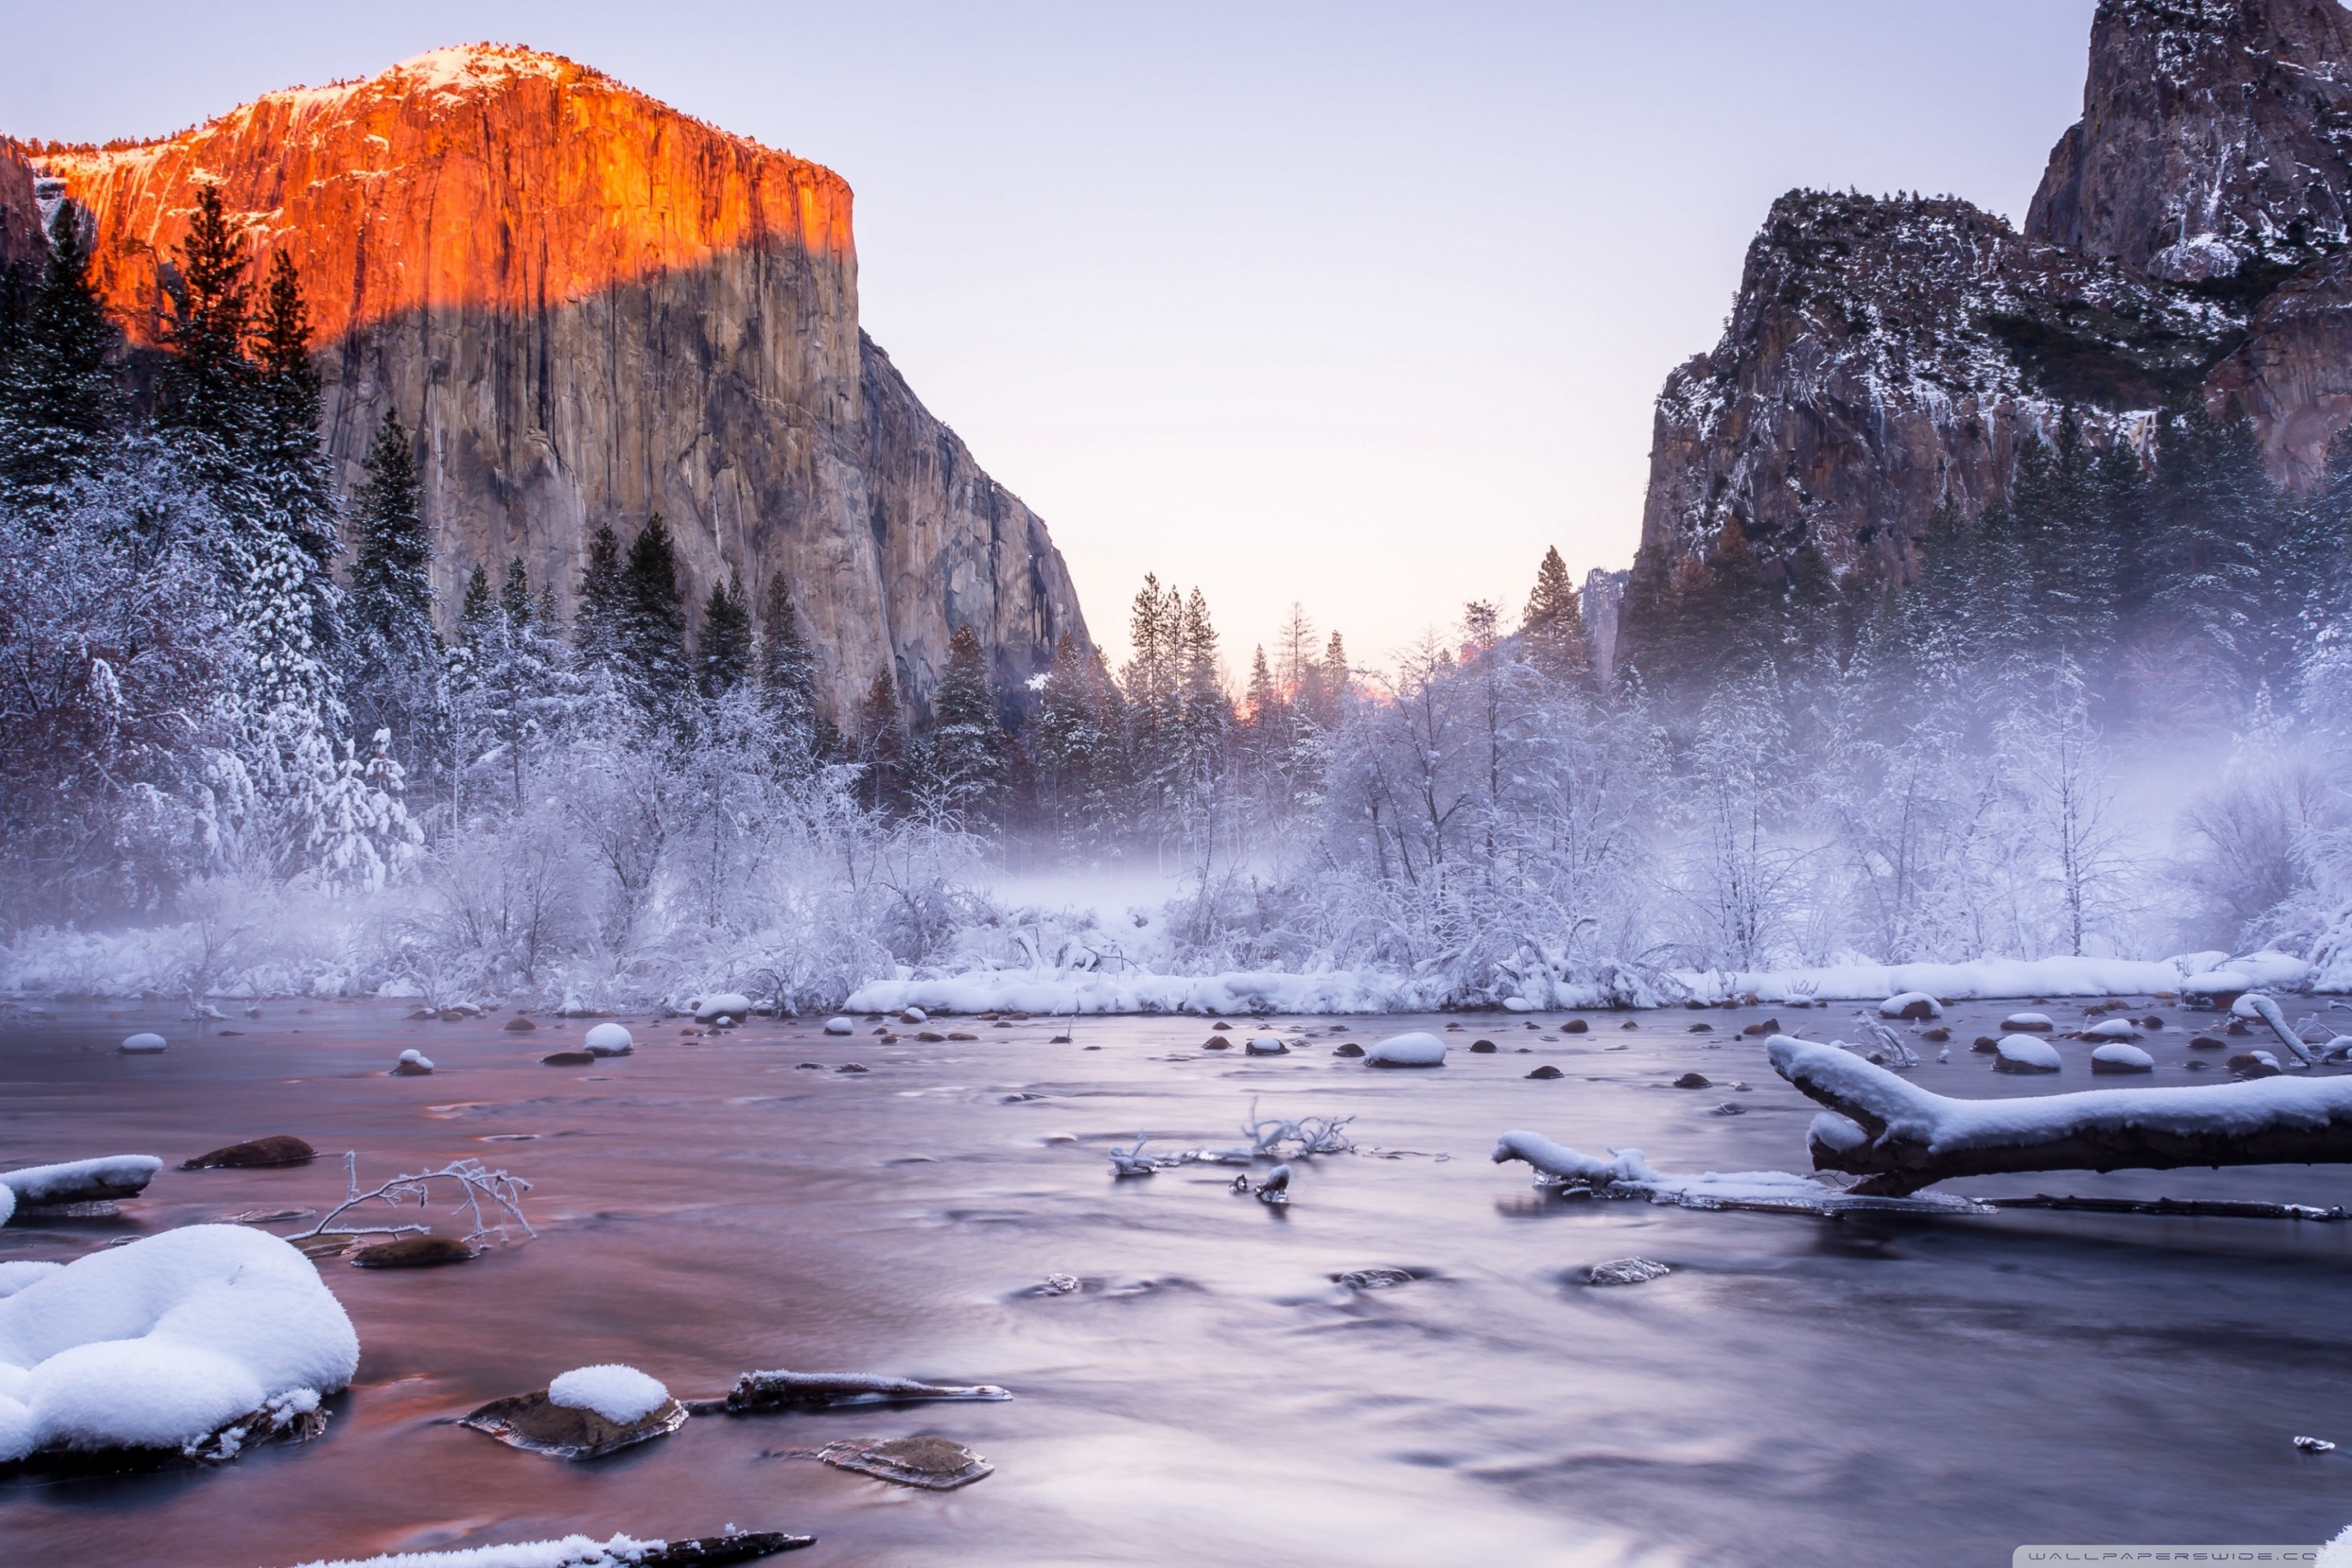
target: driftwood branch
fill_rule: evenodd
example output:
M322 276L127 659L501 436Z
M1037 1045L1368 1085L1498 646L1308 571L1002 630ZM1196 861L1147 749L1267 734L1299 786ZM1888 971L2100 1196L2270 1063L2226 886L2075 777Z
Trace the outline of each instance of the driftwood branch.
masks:
M2166 1169L2237 1165L2352 1163L2352 1078L2275 1078L2209 1087L2097 1090L2035 1098L1960 1100L1936 1095L1836 1047L1776 1036L1769 1043L1771 1062L1783 1078L1834 1114L1816 1119L1808 1139L1816 1168L1864 1176L1856 1194L1899 1196L1951 1178L2056 1170Z

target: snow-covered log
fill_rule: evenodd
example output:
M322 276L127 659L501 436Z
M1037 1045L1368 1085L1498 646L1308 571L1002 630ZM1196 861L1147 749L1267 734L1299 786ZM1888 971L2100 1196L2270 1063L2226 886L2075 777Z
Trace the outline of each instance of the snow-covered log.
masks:
M2068 1169L2101 1171L2281 1163L2352 1163L2352 1078L2275 1078L2212 1086L2096 1090L2042 1097L1967 1100L1941 1097L1835 1047L1777 1035L1767 1045L1779 1074L1832 1113L1816 1118L1808 1139L1816 1168L1865 1176L1856 1194L1899 1196L1954 1177Z
M749 1562L813 1545L815 1538L774 1531L732 1531L722 1535L671 1542L659 1539L638 1540L621 1533L601 1542L578 1533L559 1539L436 1552L401 1552L367 1558L311 1562L301 1568L713 1568Z

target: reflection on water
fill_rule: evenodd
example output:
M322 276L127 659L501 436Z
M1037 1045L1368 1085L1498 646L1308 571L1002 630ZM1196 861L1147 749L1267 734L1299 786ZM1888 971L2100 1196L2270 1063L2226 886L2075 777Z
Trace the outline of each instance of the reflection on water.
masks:
M1201 1020L1093 1020L1063 1046L1039 1023L940 1046L763 1022L717 1037L641 1025L637 1055L585 1071L537 1065L581 1030L402 1021L389 1006L271 1007L228 1039L134 1008L0 1023L0 1161L10 1166L110 1152L190 1153L270 1132L356 1152L370 1180L473 1155L529 1179L538 1240L456 1269L383 1273L323 1265L362 1333L363 1363L325 1439L200 1474L0 1482L0 1561L235 1568L564 1533L702 1534L730 1525L815 1532L815 1563L2001 1563L2021 1542L2318 1542L2352 1521L2352 1458L2297 1453L2297 1433L2352 1440L2352 1352L2344 1344L2352 1226L2013 1212L1992 1219L1804 1218L1557 1200L1486 1158L1496 1132L1525 1127L1585 1149L1639 1146L1660 1169L1801 1169L1811 1105L1776 1079L1732 1012L1696 1037L1677 1013L1554 1042L1492 1015L1447 1037L1500 1044L1431 1073L1373 1072L1330 1047L1444 1019L1313 1026L1287 1058L1241 1059L1200 1051ZM500 1447L448 1418L577 1365L633 1363L688 1396L717 1394L750 1367L868 1371L1012 1387L1011 1403L692 1421L671 1439L576 1467ZM122 1219L0 1228L0 1258L70 1258L116 1237L240 1213L326 1206L342 1193L339 1160L299 1169L163 1173ZM1262 1115L1351 1114L1362 1154L1297 1162L1287 1211L1237 1197L1214 1164L1112 1182L1103 1151L1148 1131L1157 1151L1234 1143L1255 1095ZM2341 1171L2010 1177L1966 1190L2352 1201ZM836 1439L924 1435L969 1445L996 1474L952 1494L915 1493L791 1457ZM1990 1096L2089 1087L2077 1047L2059 1080L1997 1079L1970 1055L1916 1075L1938 1092ZM1580 1283L1591 1264L1632 1255L1670 1263L1666 1279L1606 1290ZM1708 1114L1726 1097L1666 1087L1690 1068L1754 1085L1738 1118ZM2186 1028L2151 1037L2162 1082L2186 1082ZM410 1044L441 1064L431 1079L383 1076ZM136 1026L173 1037L160 1058L113 1053ZM1950 1020L1962 1042L2008 1010L1990 1003Z

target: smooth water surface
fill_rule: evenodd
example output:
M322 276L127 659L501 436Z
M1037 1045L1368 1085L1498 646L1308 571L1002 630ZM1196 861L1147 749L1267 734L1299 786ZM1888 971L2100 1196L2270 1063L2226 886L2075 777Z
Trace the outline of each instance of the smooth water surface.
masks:
M324 1439L209 1469L105 1479L0 1479L0 1562L241 1568L583 1532L681 1536L738 1525L818 1534L802 1563L2004 1563L2020 1542L2317 1542L2352 1522L2352 1225L2010 1213L1994 1219L1810 1218L1559 1199L1488 1157L1497 1132L1528 1128L1591 1152L1637 1145L1662 1170L1804 1169L1809 1103L1772 1075L1746 1010L1591 1016L1584 1037L1509 1017L1274 1020L1294 1054L1267 1060L1202 1051L1206 1019L1083 1019L1067 1045L1047 1023L943 1022L979 1039L929 1045L761 1020L719 1037L634 1018L637 1055L579 1069L538 1064L585 1027L406 1021L389 1005L312 1003L204 1028L136 1006L0 1020L0 1163L8 1167L107 1153L157 1153L168 1169L118 1220L32 1221L0 1229L0 1257L68 1259L118 1237L256 1210L326 1207L341 1196L346 1148L368 1182L472 1155L528 1178L537 1239L457 1268L397 1273L321 1264L361 1332L362 1366ZM446 1422L478 1404L604 1360L642 1366L684 1395L718 1394L747 1368L871 1371L1010 1386L1010 1403L692 1421L675 1437L585 1466L529 1456ZM1254 1096L1269 1113L1351 1115L1360 1152L1298 1163L1286 1211L1234 1195L1216 1165L1114 1182L1102 1151L1147 1131L1161 1151L1234 1142ZM2345 1172L2302 1169L1988 1179L1963 1190L2352 1201ZM970 1444L997 1473L953 1494L908 1491L793 1457L835 1438L923 1434ZM2014 1004L1956 1008L1954 1060L1914 1076L1951 1095L2038 1093L2091 1087L2084 1045L2058 1079L1997 1079L1965 1046ZM208 1147L273 1132L306 1137L325 1157L292 1170L182 1173L167 1167ZM1440 1030L1455 1049L1442 1069L1378 1072L1330 1051L1412 1026ZM1617 1289L1585 1285L1591 1265L1638 1254L1673 1266L1668 1279ZM2188 1083L2186 1039L2203 1016L2167 1009L2155 1083ZM1816 1037L1854 1037L1847 1006L1782 1016ZM1411 1283L1360 1292L1334 1277L1375 1266L1411 1271ZM173 1043L156 1058L116 1055L122 1035L154 1026ZM383 1074L412 1044L440 1064L430 1079ZM2304 1433L2346 1441L2346 1453L2306 1457L2290 1440ZM1041 1293L1048 1274L1078 1276L1077 1294ZM1716 1089L1667 1087L1696 1068Z

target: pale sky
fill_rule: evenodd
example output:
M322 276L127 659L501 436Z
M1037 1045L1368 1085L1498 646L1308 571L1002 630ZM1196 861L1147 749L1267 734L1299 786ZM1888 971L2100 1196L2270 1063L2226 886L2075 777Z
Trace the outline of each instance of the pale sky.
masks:
M487 37L563 53L705 120L822 162L854 185L865 325L988 470L1045 516L1072 570L1096 637L1122 652L1127 603L1145 571L1207 594L1237 674L1297 600L1370 664L1483 596L1516 614L1548 544L1575 570L1628 564L1637 538L1654 396L1667 371L1718 337L1748 244L1772 197L1796 184L1955 193L2020 221L2052 142L2078 114L2092 0L1619 0L1613 4L1080 4L440 0L368 5L77 2L11 7L0 132L81 141L173 132L277 87L366 75L427 48Z

